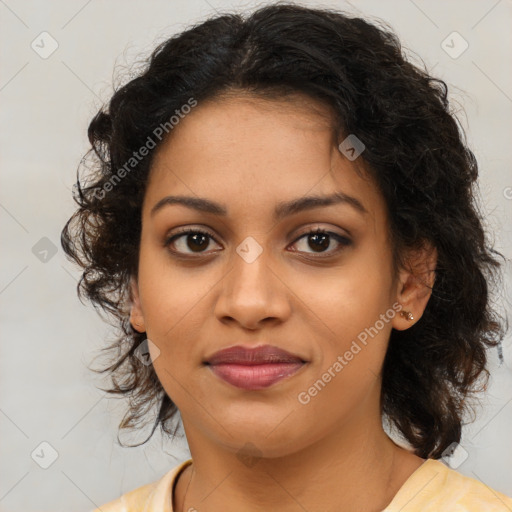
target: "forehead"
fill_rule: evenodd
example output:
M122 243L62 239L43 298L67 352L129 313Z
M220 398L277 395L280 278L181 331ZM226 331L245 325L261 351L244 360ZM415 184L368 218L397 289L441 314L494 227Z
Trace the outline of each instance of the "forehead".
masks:
M358 197L373 218L382 216L385 210L384 201L365 169L361 157L352 163L339 152L334 135L332 114L326 106L307 97L298 95L290 100L269 100L248 96L234 96L198 104L190 113L183 117L159 148L152 165L145 201L145 211L166 194L176 194L203 197L225 204L235 214L240 209L259 211L272 208L276 203L309 195L326 195L338 191Z

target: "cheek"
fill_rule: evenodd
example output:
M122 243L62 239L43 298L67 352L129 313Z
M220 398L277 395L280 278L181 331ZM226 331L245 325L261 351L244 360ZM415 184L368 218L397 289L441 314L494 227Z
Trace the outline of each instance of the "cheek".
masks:
M146 331L149 339L156 343L165 359L171 365L178 359L182 361L188 359L192 360L194 341L200 339L200 333L202 322L198 321L199 316L206 314L204 310L205 304L201 302L202 295L196 290L179 291L174 280L172 287L163 286L161 282L153 288L152 293L146 296L146 300L144 304L145 310ZM192 285L189 280L188 286Z
M389 299L391 287L391 278L385 265L372 255L360 254L327 273L304 273L301 277L297 292L303 303L302 310L307 318L307 322L318 327L319 336L330 340L330 344L334 345L341 350L344 346L366 329L371 327L391 306Z
M165 342L168 336L176 337L173 332L179 324L187 323L193 317L215 282L214 278L207 271L192 267L186 268L173 261L165 248L153 247L148 243L141 247L139 273L139 287L143 312L147 327L148 335L152 334L155 339Z
M333 270L326 279L318 280L311 276L301 282L306 291L304 303L307 307L303 308L309 325L318 327L313 336L318 349L317 356L317 363L313 369L319 384L323 398L317 401L327 400L357 402L380 373L387 348L394 313L389 302L391 279L387 266L388 260L376 251L360 251L358 256L347 260L345 264Z

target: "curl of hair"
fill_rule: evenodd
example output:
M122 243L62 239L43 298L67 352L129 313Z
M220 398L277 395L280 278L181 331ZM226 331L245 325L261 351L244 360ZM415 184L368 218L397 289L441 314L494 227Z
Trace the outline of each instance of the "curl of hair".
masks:
M381 410L410 444L417 456L438 459L451 443L460 441L464 416L481 377L488 379L486 348L498 345L504 334L501 317L492 306L490 284L496 284L502 255L489 245L475 194L478 166L449 107L446 84L406 60L397 37L388 28L332 10L280 4L260 8L249 16L226 14L202 22L160 44L152 53L140 75L119 88L89 124L88 135L92 148L85 157L93 159L92 171L81 181L78 171L75 200L79 207L62 230L61 243L67 255L85 269L76 290L112 317L121 334L107 350L116 350L116 361L100 372L109 372L114 387L105 391L129 397L130 406L119 428L136 427L155 403L160 405L150 438L158 425L167 435L178 408L164 391L151 364L145 366L134 352L147 337L129 324L130 278L137 275L142 202L155 148L121 179L115 175L145 143L156 127L164 123L192 97L200 103L231 92L243 92L269 99L282 99L297 91L328 105L335 115L337 136L355 134L366 146L362 157L388 205L395 269L402 265L405 250L430 242L439 251L433 291L421 320L405 331L392 331L382 373Z

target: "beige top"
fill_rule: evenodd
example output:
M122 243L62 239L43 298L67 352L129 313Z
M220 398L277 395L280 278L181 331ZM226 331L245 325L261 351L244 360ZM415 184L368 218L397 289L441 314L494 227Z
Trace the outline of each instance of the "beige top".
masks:
M414 471L399 490L391 503L381 512L512 512L512 498L494 490L478 480L465 476L450 468L440 461L435 459L427 459L421 466ZM93 511L94 512L174 512L172 507L174 487L179 475L188 465L192 463L192 459L188 459L169 471L159 480L131 491Z

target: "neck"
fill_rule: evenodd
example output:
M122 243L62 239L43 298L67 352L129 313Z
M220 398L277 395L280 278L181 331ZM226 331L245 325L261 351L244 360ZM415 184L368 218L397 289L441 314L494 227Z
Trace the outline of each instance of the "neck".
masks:
M352 512L363 510L379 512L387 506L407 479L424 461L398 446L385 434L379 417L372 422L354 423L340 428L337 432L288 455L280 457L266 458L241 457L239 452L228 451L200 435L184 423L193 462L183 473L176 486L174 504L175 512L199 510L203 512L218 512L276 510L283 512L295 512L301 508L311 512L334 509Z

